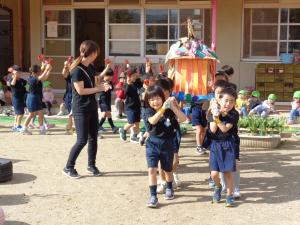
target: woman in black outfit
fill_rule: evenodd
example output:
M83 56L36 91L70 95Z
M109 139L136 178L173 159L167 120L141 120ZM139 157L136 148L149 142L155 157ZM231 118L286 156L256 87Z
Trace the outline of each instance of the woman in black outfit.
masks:
M74 167L76 160L84 146L88 143L88 172L96 176L100 176L101 174L95 164L97 151L98 120L97 102L95 96L96 93L108 90L109 86L99 83L100 77L103 73L101 75L97 76L93 65L92 64L99 54L99 46L93 41L87 40L82 42L80 48L80 55L72 64L70 69L71 73L72 89L72 110L74 118L77 136L77 140L75 144L72 148L65 168L63 170L64 174L72 178L79 178L80 176Z

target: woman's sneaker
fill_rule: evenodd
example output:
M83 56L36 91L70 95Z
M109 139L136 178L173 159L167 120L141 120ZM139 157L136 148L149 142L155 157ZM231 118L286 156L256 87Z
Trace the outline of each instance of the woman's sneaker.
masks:
M71 178L76 179L80 178L81 176L77 173L76 169L72 168L64 168L62 172L63 174Z
M26 135L32 135L32 133L28 130L29 129L24 127L21 131L21 134Z
M130 142L135 144L139 144L139 138L135 135L134 135L130 138Z
M102 174L96 166L90 166L92 167L88 167L87 170L88 173L93 175L94 176L101 176Z
M158 204L158 198L155 196L151 196L148 202L147 207L152 208L156 208Z
M182 182L179 178L178 174L177 173L173 173L174 183L175 181L176 187L180 187L182 183Z
M235 189L233 193L233 198L236 199L240 199L241 197L240 190L236 189Z
M119 131L120 139L126 141L127 137L126 136L126 130L125 132L124 128L119 128Z
M226 196L226 207L235 207L234 200L233 201L233 197L231 194L230 196Z
M213 203L219 203L221 199L221 196L222 186L215 186L213 196Z
M205 148L204 148L201 146L197 146L196 151L199 155L204 155L206 152Z
M165 200L170 200L174 199L175 195L174 197L174 190L169 188L166 188L165 194L165 198L164 196Z
M112 131L114 134L118 133L119 129L118 127L114 127L113 126Z
M166 188L167 186L166 182L161 182L161 183L157 188L157 192L158 194L162 194L165 193Z
M215 183L211 177L208 178L208 183L210 188L215 188Z

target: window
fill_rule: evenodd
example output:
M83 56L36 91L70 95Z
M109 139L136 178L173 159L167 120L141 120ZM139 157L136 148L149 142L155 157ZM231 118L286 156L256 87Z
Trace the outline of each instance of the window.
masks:
M206 44L210 44L210 9L150 9L145 11L145 20L146 24L145 27L146 49L146 55L165 55L171 45L175 43L180 37L184 37L188 35L187 28L187 19L190 18L194 27L195 35L199 38L204 40Z
M61 72L62 66L67 57L71 55L71 10L45 10L44 13L45 17L44 24L44 52L45 56L53 58L53 73L58 74Z
M257 8L246 8L244 11L244 23L243 46L243 59L271 59L278 60L281 53L293 53L300 52L300 9Z
M141 10L137 9L129 9L121 10L117 9L109 10L109 56L140 56L141 34Z

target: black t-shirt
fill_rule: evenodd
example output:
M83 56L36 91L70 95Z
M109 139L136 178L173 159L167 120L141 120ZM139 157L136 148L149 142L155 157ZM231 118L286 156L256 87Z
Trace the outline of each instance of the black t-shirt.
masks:
M138 92L138 89L136 85L134 84L126 84L125 87L125 109L131 109L129 110L139 111L141 107L141 104Z
M30 76L28 80L29 88L29 94L38 95L42 100L43 94L42 89L43 91L43 86L42 82L36 77L31 75Z
M72 98L73 96L72 103L72 109L73 113L81 113L88 112L94 110L98 111L97 110L97 104L95 96L95 94L87 95L79 95L76 90L74 86L74 82L84 81L84 88L93 88L95 84L95 69L91 64L87 67L82 64L80 64L71 72L72 90ZM78 68L81 67L82 69Z
M23 99L26 93L26 87L25 87L27 83L27 81L21 78L17 80L16 81L15 85L12 85L11 83L13 79L10 79L9 83L10 83L11 88L12 92L12 96L19 99Z
M237 123L238 123L239 118L239 114L234 108L225 116L220 115L219 120L224 124L232 124L233 126L230 130L225 133L223 133L218 127L216 133L212 133L209 125L209 129L210 137L215 140L224 140L237 135L238 129ZM213 120L211 116L208 118L208 122L212 122Z
M105 92L105 91L100 92L99 99L99 104L104 104L111 105L111 92L112 92L114 88L112 82L107 83L112 87L112 88Z
M151 108L148 107L144 109L144 113L143 117L146 128L150 135L155 136L161 138L169 138L174 137L174 135L177 129L179 129L179 125L176 116L172 110L168 109L165 112L163 116L158 122L157 124L153 125L149 123L148 119L157 113L156 112L156 111Z

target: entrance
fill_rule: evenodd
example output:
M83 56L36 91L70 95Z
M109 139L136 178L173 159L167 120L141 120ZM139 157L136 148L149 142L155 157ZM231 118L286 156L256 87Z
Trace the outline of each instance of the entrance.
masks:
M95 64L97 71L101 71L104 69L105 49L105 9L76 9L75 12L75 55L79 55L79 48L82 41L87 40L93 40L99 45L100 49L100 56L96 59Z
M0 4L0 60L0 78L1 78L7 74L7 70L13 63L13 57L12 28L12 15L10 10L6 8L2 8Z

